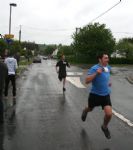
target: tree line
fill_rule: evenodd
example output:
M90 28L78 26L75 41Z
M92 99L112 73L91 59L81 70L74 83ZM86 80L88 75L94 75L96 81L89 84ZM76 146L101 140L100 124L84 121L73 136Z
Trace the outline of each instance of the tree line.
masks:
M19 43L19 41L14 41L10 44L8 44L2 39L0 39L0 55L2 55L5 49L9 49L8 48L15 53L19 51L21 55L27 55L29 56L33 54L33 50L35 55L39 54L44 55L52 55L55 49L58 49L58 53L57 56L58 58L61 54L65 54L67 58L68 59L72 62L81 63L93 63L96 59L97 55L103 52L105 52L109 54L109 56L112 56L112 54L118 54L111 59L113 64L114 63L133 63L133 38L126 38L120 39L117 43L110 29L107 28L105 24L93 23L95 24L90 24L86 26L81 28L77 28L75 32L74 32L72 36L73 41L70 45L66 45L58 44L60 45L54 44L37 44L33 42L23 42ZM119 58L114 58L118 56L119 54Z
M8 43L6 40L1 38L0 41L0 56L4 58L6 54L6 51L8 51L8 54L10 52L15 55L16 54L18 53L22 56L29 57L33 57L31 56L35 55L39 54L39 48L38 44L37 44L34 42L25 41L20 43L18 40L12 40L12 42Z

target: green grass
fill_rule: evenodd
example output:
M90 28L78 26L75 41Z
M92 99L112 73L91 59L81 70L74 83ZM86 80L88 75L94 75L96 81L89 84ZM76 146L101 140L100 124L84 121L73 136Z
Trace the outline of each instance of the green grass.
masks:
M19 62L20 67L22 65L30 65L32 63L32 59L30 59L29 63L26 59Z
M31 58L29 62L28 63L27 59L23 59L25 60L21 60L19 63L19 66L17 70L17 74L20 75L23 70L27 68L28 65L32 64L32 60Z

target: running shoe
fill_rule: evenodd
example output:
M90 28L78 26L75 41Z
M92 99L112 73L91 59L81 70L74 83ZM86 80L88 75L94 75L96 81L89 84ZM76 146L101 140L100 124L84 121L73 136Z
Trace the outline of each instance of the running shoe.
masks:
M111 137L110 132L108 128L104 128L102 124L101 128L104 134L107 139L111 139Z
M85 121L87 116L87 114L88 112L84 110L83 111L81 117L82 121Z

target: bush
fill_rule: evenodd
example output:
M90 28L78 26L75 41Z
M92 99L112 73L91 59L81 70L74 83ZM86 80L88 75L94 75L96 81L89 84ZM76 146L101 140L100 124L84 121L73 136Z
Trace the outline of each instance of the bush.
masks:
M76 63L82 63L87 64L85 63L89 64L88 63L92 64L97 63L97 59L96 58L92 58L87 55L77 54L79 55L75 55L67 56L66 57L69 62Z
M111 64L133 64L133 57L132 59L120 58L111 58L110 61Z

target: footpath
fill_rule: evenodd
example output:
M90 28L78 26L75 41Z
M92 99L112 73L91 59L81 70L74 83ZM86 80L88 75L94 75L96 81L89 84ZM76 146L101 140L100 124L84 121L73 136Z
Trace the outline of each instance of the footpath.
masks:
M133 84L133 75L130 75L125 78L129 81L129 83Z

